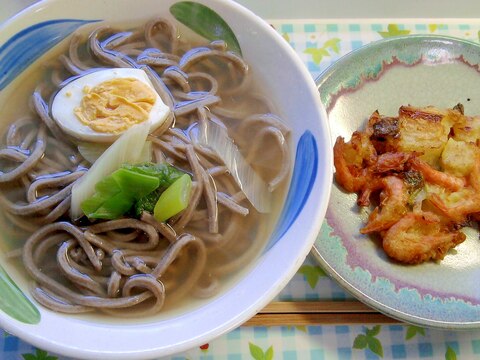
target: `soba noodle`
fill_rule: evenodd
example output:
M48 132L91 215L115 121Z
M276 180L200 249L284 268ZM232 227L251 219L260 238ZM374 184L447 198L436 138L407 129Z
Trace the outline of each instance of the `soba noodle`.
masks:
M124 314L124 309L132 307L136 315L158 313L166 302L174 303L188 294L203 298L212 296L218 291L220 279L243 267L257 255L264 243L258 239L267 235L260 230L261 216L249 202L218 155L212 150L193 141L188 130L194 126L214 122L226 128L250 163L268 183L272 191L281 186L289 172L288 129L253 87L248 65L236 54L228 50L224 42L218 41L191 49L172 24L159 18L132 32L116 32L105 26L95 29L85 42L81 34L72 35L67 51L51 64L48 77L33 92L31 113L13 122L6 131L5 146L0 152L0 205L8 221L30 234L22 249L23 265L36 283L31 292L38 302L55 311L70 313L79 313L97 310L109 313ZM126 217L115 220L91 222L84 218L76 222L69 218L72 185L84 175L90 165L79 153L75 141L63 133L50 114L50 105L48 101L70 77L83 75L96 68L129 67L144 69L164 103L172 109L174 116L147 138L153 143L153 158L158 162L166 162L190 174L194 180L189 207L163 224L145 211L140 218Z

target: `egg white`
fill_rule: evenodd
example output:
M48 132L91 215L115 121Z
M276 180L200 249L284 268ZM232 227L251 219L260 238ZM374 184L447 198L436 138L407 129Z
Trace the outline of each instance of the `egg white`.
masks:
M81 122L74 113L74 109L80 106L82 100L85 95L84 90L85 86L92 88L106 81L121 78L133 78L142 82L150 88L155 93L156 101L152 108L146 121L150 124L150 133L158 128L168 117L170 113L170 108L161 100L152 83L145 72L141 69L123 68L114 68L95 71L79 77L66 84L55 96L53 101L51 110L53 118L63 131L77 139L90 142L114 142L122 133L116 133L118 134L97 132Z

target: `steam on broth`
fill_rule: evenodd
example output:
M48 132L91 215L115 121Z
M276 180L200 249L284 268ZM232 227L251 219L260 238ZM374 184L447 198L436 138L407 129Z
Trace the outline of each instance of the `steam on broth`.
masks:
M1 151L0 202L6 221L25 233L26 241L21 252L24 267L35 282L31 295L41 304L55 311L70 313L97 311L124 315L124 309L131 308L135 314L152 314L187 297L209 298L220 290L222 280L243 268L258 255L276 218L275 209L267 214L258 212L234 178L220 155L197 140L194 135L212 125L224 129L251 168L269 186L274 204L283 200L286 179L290 170L287 127L272 113L273 107L258 89L247 64L238 54L231 52L221 40L206 44L195 44L172 24L162 19L155 19L131 31L118 32L108 27L99 27L89 34L80 33L73 35L66 50L50 63L32 94L29 109L14 119L5 131L5 142ZM97 164L119 142L142 125L127 124L128 129L117 132L119 122L131 117L130 110L140 114L150 111L143 96L137 97L132 105L115 85L102 113L97 107L92 111L102 120L99 131L112 135L96 137L64 130L52 108L62 90L79 80L98 75L105 69L141 71L142 80L168 108L168 114L146 131L143 143L130 142L128 152L139 152L137 160L124 163L101 179L103 186L94 186L93 195L81 202L82 216L75 216L75 191L96 168L103 168ZM161 221L151 204L138 204L142 201L156 202L155 209L166 191L174 193L169 197L187 199L183 209ZM91 98L104 96L106 80L98 88L87 83L80 86L83 98L95 91ZM141 186L129 186L132 191L120 196L125 174L142 181ZM66 112L76 112L83 106L89 110L99 104L94 102L77 104ZM111 199L109 180L120 186L116 202ZM165 185L157 185L152 178L172 176ZM128 209L116 217L112 214L120 203ZM147 183L156 185L155 190L142 192ZM118 82L118 78L111 78L107 87ZM127 73L119 79L133 79ZM75 96L69 91L64 91L66 97ZM169 190L175 185L180 193ZM132 203L122 204L126 198Z

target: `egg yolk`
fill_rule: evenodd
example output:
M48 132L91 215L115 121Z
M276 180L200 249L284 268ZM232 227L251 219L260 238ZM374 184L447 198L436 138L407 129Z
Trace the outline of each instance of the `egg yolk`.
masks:
M149 114L156 100L155 92L148 86L141 81L133 78L117 78L103 82L92 88L85 87L83 90L85 94L80 105L74 109L75 116L84 124L88 126L93 130L99 132L116 134L124 131L136 124L144 122L149 118Z

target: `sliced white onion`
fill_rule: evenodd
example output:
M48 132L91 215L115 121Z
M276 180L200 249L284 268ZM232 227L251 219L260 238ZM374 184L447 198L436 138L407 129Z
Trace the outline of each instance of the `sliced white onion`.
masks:
M111 144L97 143L86 142L82 142L78 144L78 150L82 157L86 160L92 165L105 151ZM146 141L143 148L138 162L152 162L152 141Z
M208 146L217 153L224 163L247 198L259 213L267 213L271 211L271 199L272 195L267 184L255 171L248 163L228 134L225 128L215 123L210 121L205 126L197 127L190 133L194 141L200 144Z
M101 143L83 142L78 144L78 150L82 157L86 160L91 164L93 164L103 153L110 145L110 144Z

